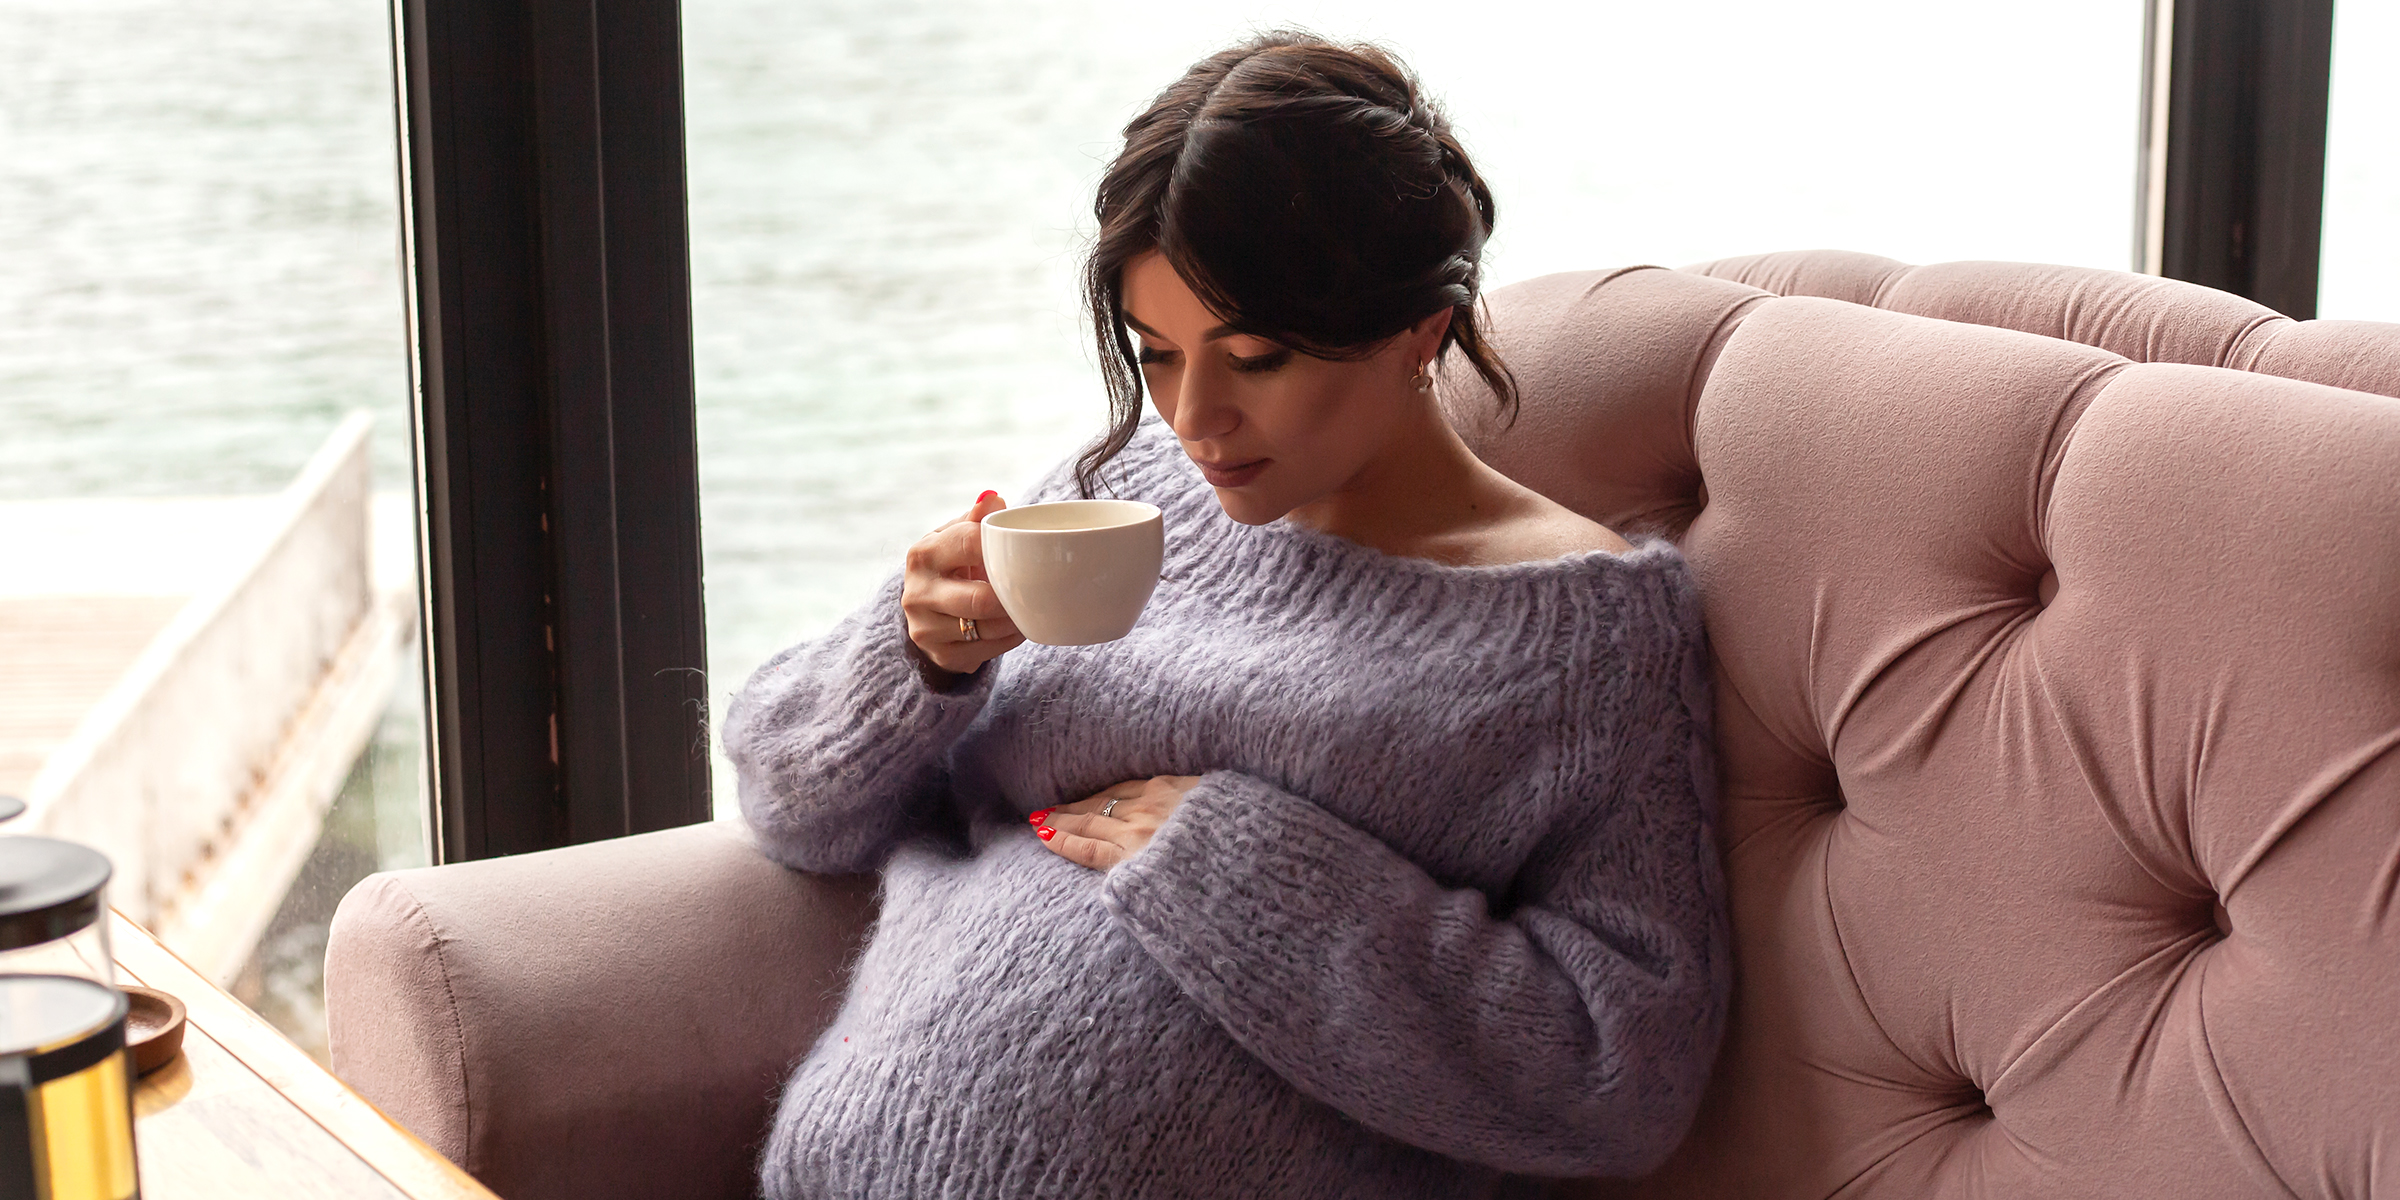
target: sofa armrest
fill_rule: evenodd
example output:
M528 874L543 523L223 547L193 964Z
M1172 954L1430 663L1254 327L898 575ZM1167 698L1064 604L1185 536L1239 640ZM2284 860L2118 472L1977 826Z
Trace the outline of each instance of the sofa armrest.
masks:
M549 1197L750 1196L776 1088L829 1022L842 999L849 965L873 917L875 879L796 874L762 857L739 822L719 822L506 858L373 875L345 896L332 922L325 970L328 1033L335 1072L408 1128L509 1200Z

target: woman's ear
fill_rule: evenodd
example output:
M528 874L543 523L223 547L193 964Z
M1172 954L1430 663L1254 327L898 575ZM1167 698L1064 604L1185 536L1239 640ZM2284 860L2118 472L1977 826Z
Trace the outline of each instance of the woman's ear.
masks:
M1455 308L1445 307L1419 320L1410 330L1411 364L1427 364L1439 350L1447 334L1455 312Z

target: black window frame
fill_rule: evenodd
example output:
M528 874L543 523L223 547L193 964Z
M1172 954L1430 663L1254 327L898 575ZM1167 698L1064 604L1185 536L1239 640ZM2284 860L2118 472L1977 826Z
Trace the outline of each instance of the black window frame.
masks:
M2334 0L2147 0L2134 262L2136 271L2195 282L2247 297L2296 319L2313 319L2317 309Z
M404 262L407 273L428 722L427 772L435 862L460 862L708 820L711 803L684 163L679 5L670 0L393 0Z

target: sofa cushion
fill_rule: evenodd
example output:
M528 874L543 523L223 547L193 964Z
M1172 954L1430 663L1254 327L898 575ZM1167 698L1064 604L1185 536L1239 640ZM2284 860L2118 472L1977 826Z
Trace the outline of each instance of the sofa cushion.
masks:
M2014 329L2102 348L2136 361L2225 367L2389 395L2400 394L2400 325L2359 321L2294 321L2248 299L2193 283L2115 271L2031 263L1968 261L1917 266L1857 252L1821 250L1776 253L1721 260L1689 268L1694 273L1744 283L1779 295L1825 297L1922 316Z
M2400 400L2215 366L2139 363L2079 341L1806 297L1774 298L1732 281L1640 270L1539 279L1493 296L1496 340L1527 388L1518 423L1461 421L1487 460L1602 521L1688 513L1680 540L1701 582L1718 669L1725 847L1741 976L1729 1040L1698 1126L1665 1171L1596 1193L1663 1197L2363 1195L2400 1184L2400 824ZM1810 277L1888 301L1895 273L1852 262ZM2174 322L2144 345L2212 345ZM1463 418L1489 402L1461 380L1452 401ZM2392 326L2365 326L2352 341L2400 344ZM1995 298L1985 315L2031 311Z
M529 854L371 876L345 897L332 921L326 967L328 1029L335 1071L398 1121L509 1200L670 1196L707 1200L756 1194L756 1167L777 1088L831 1019L873 909L874 879L800 875L767 861L738 822L716 822Z

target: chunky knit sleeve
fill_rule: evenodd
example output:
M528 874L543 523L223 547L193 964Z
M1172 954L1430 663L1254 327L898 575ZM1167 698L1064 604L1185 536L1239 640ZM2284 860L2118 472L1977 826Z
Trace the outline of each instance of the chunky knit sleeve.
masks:
M1721 1032L1730 975L1709 814L1714 798L1705 666L1695 610L1685 607L1685 628L1663 631L1664 648L1620 668L1594 744L1558 747L1502 796L1459 798L1460 813L1544 813L1545 830L1498 911L1484 891L1445 886L1408 858L1309 800L1244 773L1206 774L1147 848L1110 872L1105 895L1139 942L1236 1041L1297 1088L1384 1135L1458 1159L1525 1175L1635 1175L1657 1166L1676 1145L1697 1108Z
M928 687L909 648L901 605L903 577L895 572L869 601L823 637L785 650L760 667L728 706L722 738L735 769L740 808L768 854L784 865L811 872L844 873L878 869L900 841L941 818L947 792L945 773L951 748L986 706L1006 658L994 660L944 693ZM1061 500L1076 495L1073 458L1055 465L1017 500L1021 504Z
M899 841L933 822L940 809L947 752L984 706L1002 666L996 660L944 693L929 688L909 653L900 605L901 581L895 574L870 601L823 637L785 651L763 665L730 703L724 729L724 745L736 770L741 810L771 858L795 868L832 874L877 869Z

